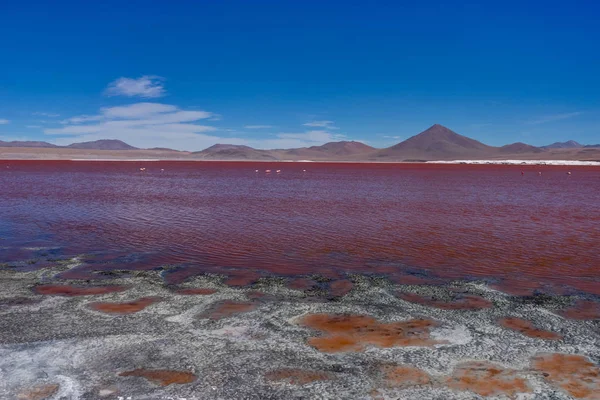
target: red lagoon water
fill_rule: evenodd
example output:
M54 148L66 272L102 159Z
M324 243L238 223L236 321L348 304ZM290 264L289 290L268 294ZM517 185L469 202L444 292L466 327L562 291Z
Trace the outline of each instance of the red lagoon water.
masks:
M485 280L492 285L517 295L540 291L561 293L581 291L600 295L600 168L590 167L392 164L355 164L216 162L110 162L4 161L0 169L0 262L12 262L40 256L87 254L84 265L64 274L64 278L90 279L105 276L98 271L158 268L165 265L175 266L163 271L166 281L175 283L201 273L216 272L228 275L232 284L244 284L270 274L289 276L318 274L338 279L348 273L383 274L400 283L441 282L455 278Z

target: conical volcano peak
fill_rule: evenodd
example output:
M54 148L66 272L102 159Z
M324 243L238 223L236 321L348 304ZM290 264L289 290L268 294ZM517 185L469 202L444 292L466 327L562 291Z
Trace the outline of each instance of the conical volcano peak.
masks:
M458 135L457 133L446 127L440 124L436 123L422 132L421 133L421 134L428 133L449 133L453 134Z

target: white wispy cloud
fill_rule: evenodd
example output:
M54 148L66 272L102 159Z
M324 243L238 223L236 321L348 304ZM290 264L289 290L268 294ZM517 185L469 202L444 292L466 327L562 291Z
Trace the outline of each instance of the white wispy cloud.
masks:
M271 125L245 125L244 128L247 129L264 129L273 128L273 126Z
M254 138L232 137L230 129L218 129L210 124L214 113L197 110L184 110L174 105L148 102L140 102L122 106L101 108L97 115L81 115L65 119L61 127L43 129L44 134L56 137L50 142L61 145L77 142L104 139L118 139L140 148L165 147L181 150L195 151L204 149L217 143L246 145L261 149L275 149L313 146L345 139L344 134L336 134L324 129L293 133L279 133L267 138Z
M391 136L385 135L382 137L390 139L400 139L403 137L399 136Z
M110 83L105 91L105 95L110 96L120 96L133 97L137 96L145 98L156 98L164 96L166 92L164 88L164 78L158 76L146 75L136 79L132 78L122 77Z
M305 126L312 127L318 127L328 129L339 129L335 126L333 121L323 120L319 120L321 121L314 121L302 124Z
M279 138L286 139L299 139L303 140L319 142L328 140L329 141L334 140L341 139L345 137L345 135L339 134L333 134L330 132L323 130L312 130L307 132L301 133L281 133L277 135Z
M182 150L197 150L216 143L222 138L205 134L208 132L215 131L215 127L198 123L198 121L210 118L213 114L206 111L192 110L183 110L173 105L157 103L142 102L128 105L102 108L99 114L76 116L62 121L65 126L58 128L49 128L44 130L45 134L50 135L63 136L52 141L57 144L66 144L76 141L83 141L103 139L117 139L122 140L137 147L169 147ZM226 138L231 143L236 144L241 141L234 138Z
M0 125L8 124L11 122L7 119L0 119Z
M101 109L103 115L110 118L135 118L144 117L152 115L163 114L174 112L178 110L177 106L159 103L140 102L124 106L118 106ZM202 113L200 118L207 118L212 115L211 113L201 112Z
M30 128L32 129L37 128L41 128L41 126L39 125L26 125L26 128Z
M578 111L576 112L566 113L562 113L550 115L543 116L529 121L526 123L533 125L541 124L563 120L575 117L583 114L583 112Z
M40 112L33 112L32 115L37 116L41 116L53 118L55 117L59 117L61 115L56 113Z
M84 115L71 117L60 122L64 124L79 124L97 121L105 121L119 119L129 119L133 120L137 119L141 120L148 119L143 123L150 124L177 122L187 122L210 118L214 114L204 111L184 111L173 105L157 103L141 102L123 106L118 106L105 108L101 108L99 115Z
M100 120L104 118L102 115L96 115L92 116L88 115L83 115L79 116L73 117L60 121L61 124L76 124Z

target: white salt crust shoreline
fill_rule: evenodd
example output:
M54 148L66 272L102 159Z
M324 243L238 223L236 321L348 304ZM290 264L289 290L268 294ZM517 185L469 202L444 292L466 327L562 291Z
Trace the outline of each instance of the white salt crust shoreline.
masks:
M585 161L563 160L454 160L452 161L429 161L426 163L435 164L481 164L514 165L545 165L568 166L600 166L600 162L596 161Z

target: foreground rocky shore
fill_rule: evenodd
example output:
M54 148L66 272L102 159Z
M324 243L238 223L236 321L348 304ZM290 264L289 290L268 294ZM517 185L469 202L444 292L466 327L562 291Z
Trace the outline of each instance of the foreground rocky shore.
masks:
M33 268L27 261L0 265L0 399L280 399L311 398L384 399L600 399L600 308L597 297L582 294L566 296L512 296L477 282L450 282L444 285L399 284L377 275L347 275L337 280L316 275L297 277L261 277L251 282L208 273L174 284L164 279L165 268L147 271L113 271L99 280L65 279L81 263L78 257L45 262Z

